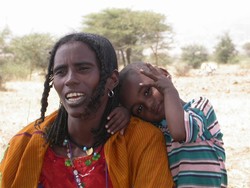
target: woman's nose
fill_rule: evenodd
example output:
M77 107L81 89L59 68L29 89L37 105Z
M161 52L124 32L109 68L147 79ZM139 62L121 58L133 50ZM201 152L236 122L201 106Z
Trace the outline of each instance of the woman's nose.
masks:
M75 85L79 83L79 79L78 81L77 76L73 71L69 71L66 78L65 85L70 86L71 85Z

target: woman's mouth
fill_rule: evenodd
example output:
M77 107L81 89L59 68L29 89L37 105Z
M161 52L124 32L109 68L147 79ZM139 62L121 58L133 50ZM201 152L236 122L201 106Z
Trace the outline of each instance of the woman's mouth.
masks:
M86 97L85 98L86 94L85 93L75 92L71 92L73 93L68 93L66 96L66 102L70 104L75 104L75 105L79 104L83 101L84 101Z

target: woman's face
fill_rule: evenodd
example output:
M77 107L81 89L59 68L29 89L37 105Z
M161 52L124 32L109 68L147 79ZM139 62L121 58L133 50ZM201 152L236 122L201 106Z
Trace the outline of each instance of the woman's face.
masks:
M99 68L97 64L97 59L95 53L85 44L81 42L71 42L63 45L58 49L55 55L53 71L54 75L53 83L63 105L68 113L69 116L77 117L81 117L85 115L88 110L88 106L91 101L91 99L94 94L97 87L99 83L100 77L100 72Z
M147 121L154 122L158 122L162 120L165 116L164 111L164 104L163 97L157 89L153 87L144 85L140 87L139 83L152 84L153 82L151 79L144 75L138 72L131 72L124 82L123 81L122 87L120 91L120 101L122 105L129 109L132 114L143 119Z

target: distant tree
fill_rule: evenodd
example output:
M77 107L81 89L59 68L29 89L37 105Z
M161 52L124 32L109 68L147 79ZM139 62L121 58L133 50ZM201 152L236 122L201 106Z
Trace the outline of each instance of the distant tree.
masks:
M192 44L194 45L189 45L182 47L182 51L181 58L182 60L188 63L188 65L192 67L193 68L199 68L202 62L204 62L208 60L208 51L204 46L196 44Z
M243 48L247 56L250 57L250 42L246 43L243 45Z
M165 23L165 16L157 13L146 11L133 11L129 9L106 9L98 13L90 14L84 17L82 24L83 25L82 30L84 31L97 33L105 36L110 39L115 48L117 52L118 58L120 58L124 65L128 64L132 61L136 59L143 59L143 49L151 49L157 58L158 51L169 48L169 41L166 40L166 36L169 36L172 31L170 26Z
M142 32L142 36L138 44L144 46L145 49L150 49L152 53L150 54L153 58L153 62L157 65L164 63L165 62L160 62L164 59L166 60L165 56L166 57L168 57L167 50L171 49L171 45L173 42L173 34L171 26L167 24L165 24L166 17L163 15L145 11L146 12L142 12L140 16Z
M6 27L2 30L0 30L0 49L2 50L5 45L7 41L10 37L11 36L11 32L9 28L7 27Z
M11 37L11 32L9 28L7 27L6 27L1 31L0 32L0 64L4 62L5 62L6 59L5 59L7 55L9 52L9 41Z
M217 62L227 64L227 63L231 63L235 62L236 59L235 59L238 53L235 47L235 45L232 41L232 40L227 32L223 36L219 37L219 41L217 45L215 46L215 50L214 55Z
M27 68L28 68L30 72L30 77L35 68L39 68L43 70L47 67L47 66L49 51L51 48L53 43L53 38L50 34L46 34L32 33L34 34L25 35L21 37L17 37L11 40L11 48L12 52L14 55L14 63L22 64Z
M7 27L4 28L4 29L0 31L0 90L5 90L4 84L6 79L4 73L5 75L4 65L5 67L5 65L11 57L11 55L8 50L9 48L9 41L11 37L11 32L9 28Z
M171 64L173 63L173 59L172 58L169 54L165 53L162 53L158 52L157 57L157 64L153 62L155 62L155 55L153 53L149 56L146 59L147 62L151 62L156 65L158 66L162 66L166 67L166 66Z

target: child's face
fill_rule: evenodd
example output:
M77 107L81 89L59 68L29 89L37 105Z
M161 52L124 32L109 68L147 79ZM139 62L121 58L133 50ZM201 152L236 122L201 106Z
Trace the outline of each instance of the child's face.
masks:
M128 109L129 109L132 114L143 119L147 121L154 122L158 122L162 120L165 116L164 113L164 104L163 97L157 89L153 87L145 85L145 84L149 84L154 82L149 78L139 72L131 72L127 78L124 81L121 88L120 93L121 104L127 108ZM144 85L140 87L139 83L144 83Z

